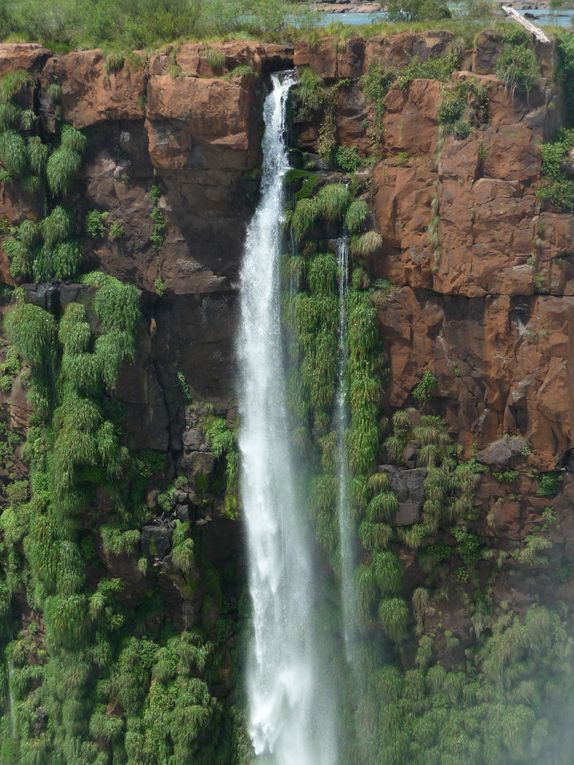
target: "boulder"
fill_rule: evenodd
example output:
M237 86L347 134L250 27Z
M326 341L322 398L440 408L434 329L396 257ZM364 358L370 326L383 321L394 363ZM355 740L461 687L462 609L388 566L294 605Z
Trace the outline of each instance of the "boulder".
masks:
M424 483L427 473L426 468L404 469L389 465L378 466L378 471L387 475L389 479L391 489L396 495L399 502L399 508L393 523L398 526L404 526L411 525L420 521L422 517L422 509L424 501Z
M148 556L162 559L168 555L171 549L173 531L168 525L147 525L142 528L141 543L143 553Z
M112 120L132 120L143 119L145 111L145 66L143 53L136 53L129 57L118 71L107 72L103 51L98 50L72 52L61 56L51 58L44 67L41 78L41 95L54 80L60 84L62 92L61 102L64 120L79 128L83 128Z
M479 74L483 74L494 73L496 66L496 62L502 50L502 42L500 33L490 29L485 29L478 33L475 43L472 65L472 72Z
M523 456L527 445L526 441L520 436L508 436L497 440L491 443L485 448L481 450L477 453L477 460L493 468L501 469L509 467L515 463L519 458Z
M46 61L51 55L50 51L38 44L30 43L0 43L0 78L11 71L21 69L35 74L39 72Z

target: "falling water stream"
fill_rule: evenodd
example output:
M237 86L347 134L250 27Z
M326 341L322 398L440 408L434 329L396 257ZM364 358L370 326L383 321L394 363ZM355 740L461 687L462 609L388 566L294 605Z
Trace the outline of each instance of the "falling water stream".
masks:
M334 695L329 687L329 675L322 666L321 641L317 639L316 573L313 563L314 550L305 507L305 497L300 496L300 476L291 450L285 391L285 362L282 343L280 301L280 267L283 201L283 177L289 168L285 132L285 118L288 93L295 81L292 72L272 75L272 87L264 106L263 168L260 203L248 228L241 275L240 294L241 317L238 342L241 422L239 442L242 458L242 499L247 529L249 584L252 602L253 640L247 675L250 733L256 755L273 765L335 765L337 761Z
M338 364L337 392L336 399L337 467L338 476L337 487L337 506L340 546L340 578L343 632L345 644L346 661L352 666L355 660L354 651L355 630L354 607L354 532L349 502L349 471L346 444L346 437L348 422L347 381L346 383L348 354L347 341L347 302L349 259L349 237L344 235L337 240L337 250L339 293Z

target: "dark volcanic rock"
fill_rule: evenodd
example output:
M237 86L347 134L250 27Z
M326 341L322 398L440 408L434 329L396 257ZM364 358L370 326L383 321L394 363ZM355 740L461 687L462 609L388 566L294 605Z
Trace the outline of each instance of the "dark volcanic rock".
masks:
M396 495L399 501L399 508L394 521L395 525L402 526L411 525L421 520L422 508L424 500L424 482L427 472L426 468L404 469L389 465L381 465L377 470L388 475L391 489Z
M142 550L145 554L151 557L163 558L168 555L171 549L172 529L165 525L149 525L142 528L141 540Z

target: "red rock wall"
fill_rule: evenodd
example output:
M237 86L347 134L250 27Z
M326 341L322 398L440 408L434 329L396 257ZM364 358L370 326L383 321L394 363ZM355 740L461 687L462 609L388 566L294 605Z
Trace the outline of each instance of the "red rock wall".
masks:
M391 374L384 401L388 411L406 405L424 369L432 369L439 381L431 405L447 420L452 435L469 455L476 452L496 470L515 463L500 456L505 434L517 434L531 447L518 485L504 486L490 477L483 478L478 497L481 509L477 530L503 552L537 528L548 499L536 496L536 472L567 462L573 443L574 307L574 217L543 208L534 193L540 176L540 142L553 134L561 119L559 94L552 80L553 48L538 50L545 82L527 100L511 99L492 73L500 45L490 33L481 34L474 49L463 53L463 66L479 76L489 95L489 119L462 142L441 133L437 115L441 97L440 82L416 79L405 92L393 86L385 99L383 158L370 170L373 226L383 235L383 249L366 264L373 278L386 278L395 286L378 311ZM135 53L118 72L107 73L102 52L88 51L56 56L36 45L0 45L0 75L16 67L30 70L38 80L36 96L46 132L53 130L55 112L45 93L55 79L61 84L63 119L86 131L89 141L82 180L74 201L81 215L92 209L106 210L125 227L125 236L114 243L85 243L89 263L140 287L148 326L141 331L137 364L123 371L118 390L128 405L128 425L135 446L160 449L193 462L192 433L176 373L183 372L195 400L209 400L225 412L234 402L233 338L235 333L237 281L245 227L257 199L264 72L296 65L309 65L330 85L340 78L352 78L340 91L336 112L337 141L367 154L373 150L364 124L372 117L358 80L375 61L391 67L447 53L458 43L446 32L336 41L327 37L316 47L228 43L216 46L224 53L224 72L248 63L258 76L221 77L210 70L204 46L188 43L147 58ZM495 598L526 607L544 587L535 574L509 559L496 583ZM574 557L574 529L570 517L574 480L567 474L561 494L552 501L560 520L550 533L554 563ZM435 620L470 641L472 637L468 608L457 599L435 605ZM168 221L166 242L157 254L150 245L152 203L147 192L155 182L162 190L160 205ZM15 223L38 214L28 199L0 186L0 217ZM297 145L308 152L316 149L318 125L297 125ZM10 402L13 421L21 428L25 418L24 392L18 387ZM414 552L400 551L412 587L420 576ZM571 580L552 586L547 598L571 598ZM437 213L439 248L431 244L428 225ZM160 276L167 288L165 297L156 296L153 282ZM0 278L9 282L7 263L0 253ZM75 299L72 287L61 298Z

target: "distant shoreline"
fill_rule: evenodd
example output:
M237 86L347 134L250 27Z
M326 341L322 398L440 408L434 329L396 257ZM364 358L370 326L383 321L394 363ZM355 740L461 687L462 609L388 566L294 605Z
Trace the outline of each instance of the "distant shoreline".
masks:
M360 13L367 15L380 12L385 9L380 2L355 2L352 0L326 0L323 2L317 2L312 4L312 9L315 11L335 14ZM559 8L551 8L550 3L543 0L536 2L530 2L527 0L510 0L504 4L512 7L518 10L541 10L554 12L556 16L560 16L562 11L572 10L574 7L574 2L564 5Z

